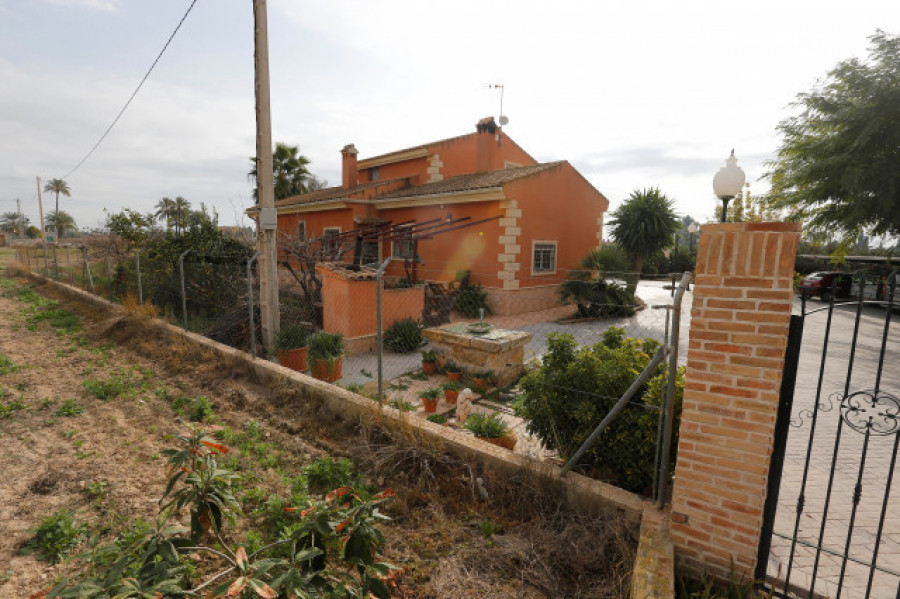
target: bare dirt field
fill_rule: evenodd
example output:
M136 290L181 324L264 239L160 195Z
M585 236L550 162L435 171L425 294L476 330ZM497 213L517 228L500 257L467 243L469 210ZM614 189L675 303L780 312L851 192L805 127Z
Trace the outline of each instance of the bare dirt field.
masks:
M52 587L59 578L75 576L89 566L93 550L121 534L138 520L154 521L169 470L161 451L174 446L169 434L182 430L191 419L217 424L232 450L226 465L242 477L233 487L246 518L225 533L227 545L249 544L270 534L299 477L325 458L347 458L355 484L397 492L382 508L392 520L384 524L384 559L396 567L394 597L626 597L635 536L617 514L578 514L565 505L556 490L513 477L498 477L397 434L366 423L338 421L321 413L293 388L268 389L213 355L196 350L147 325L146 319L134 314L111 315L55 297L48 285L0 274L0 579L0 597L26 597ZM21 555L39 523L63 507L86 527L82 542L59 564L49 564L39 554ZM211 566L199 560L185 582L188 586L202 582Z

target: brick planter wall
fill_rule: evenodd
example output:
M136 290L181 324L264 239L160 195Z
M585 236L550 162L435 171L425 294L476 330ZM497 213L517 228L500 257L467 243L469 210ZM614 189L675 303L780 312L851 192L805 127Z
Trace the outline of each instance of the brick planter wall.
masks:
M733 563L737 575L752 578L756 560L793 294L793 270L800 228L797 223L735 223L703 225L700 235L685 388L672 507L671 533L679 566L687 571L727 577Z

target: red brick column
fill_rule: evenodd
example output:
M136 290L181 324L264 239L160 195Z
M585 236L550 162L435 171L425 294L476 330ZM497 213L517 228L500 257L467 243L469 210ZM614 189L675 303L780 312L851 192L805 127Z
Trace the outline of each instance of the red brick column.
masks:
M796 223L731 223L704 225L700 234L683 408L673 494L671 531L679 566L692 572L727 576L733 562L737 573L751 579L756 560L793 294L793 271L800 228Z

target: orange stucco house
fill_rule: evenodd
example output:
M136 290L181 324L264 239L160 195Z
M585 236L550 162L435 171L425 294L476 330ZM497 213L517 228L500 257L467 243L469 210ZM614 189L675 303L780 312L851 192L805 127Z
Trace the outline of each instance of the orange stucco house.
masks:
M459 271L470 270L472 282L480 282L488 293L492 310L498 314L520 313L558 305L557 286L589 250L600 245L604 213L609 201L566 161L539 163L500 130L490 117L478 122L476 132L360 160L352 143L342 149L342 185L276 201L279 234L317 236L349 231L373 220L403 223L410 221L447 220L470 217L469 222L492 220L432 237L418 242L418 276L427 281L452 282ZM370 257L380 259L410 251L396 242L385 241L366 249ZM402 275L403 264L391 265L391 274Z

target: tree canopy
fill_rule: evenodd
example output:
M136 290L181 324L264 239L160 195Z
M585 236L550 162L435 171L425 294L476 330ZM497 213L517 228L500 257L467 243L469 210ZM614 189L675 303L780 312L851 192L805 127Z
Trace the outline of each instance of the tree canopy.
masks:
M67 197L71 197L71 190L66 181L62 179L54 178L47 182L44 187L44 192L55 193L55 208L54 212L59 212L59 198L60 194ZM65 232L56 227L55 226L57 237L59 237Z
M900 38L878 30L870 39L869 60L850 59L839 63L812 91L799 94L794 105L800 109L799 113L782 121L778 128L784 139L775 159L768 164L771 170L767 174L772 184L769 200L774 208L787 208L791 219L804 221L812 232L841 233L847 238L854 238L864 233L900 235Z
M307 168L310 163L309 159L299 153L299 146L290 146L282 142L277 142L273 155L274 195L276 200L309 192L326 186L327 182L317 179ZM251 157L252 168L248 174L249 180L255 184L251 195L256 199L258 193L256 188L257 172L257 158Z
M634 272L640 273L644 260L670 247L674 242L674 235L682 225L673 210L673 202L657 188L650 188L630 193L630 197L613 212L609 223L611 236L616 243L631 259ZM632 294L637 281L633 281L628 287Z
M26 229L30 226L30 221L28 217L21 214L18 212L13 211L0 214L0 231L12 233L24 233Z
M60 238L71 232L77 231L77 226L73 217L65 211L59 210L54 210L47 215L46 221L47 227L52 228L57 231L57 234Z

